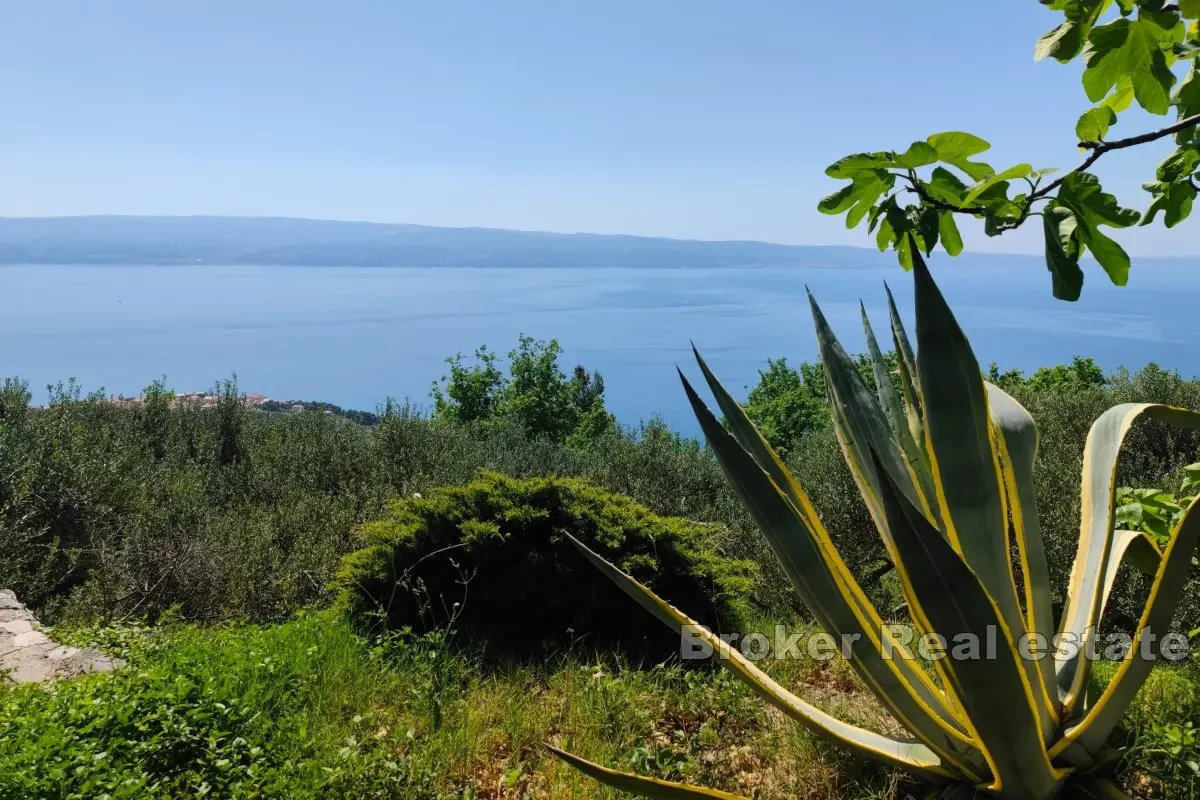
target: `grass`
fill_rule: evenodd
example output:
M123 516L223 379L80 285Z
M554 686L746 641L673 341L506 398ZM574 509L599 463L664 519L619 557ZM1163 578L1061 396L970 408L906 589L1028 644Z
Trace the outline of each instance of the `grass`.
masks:
M548 663L489 665L453 648L441 634L364 639L330 612L316 612L279 625L224 624L207 626L170 621L151 628L135 625L58 630L65 641L102 647L129 662L115 673L61 682L0 689L0 798L264 797L469 799L474 798L612 798L617 796L550 757L540 746L549 741L612 767L724 789L761 800L905 797L909 788L901 778L818 741L763 704L725 671L669 664L637 667L591 653L566 651ZM1117 743L1128 747L1119 771L1136 796L1171 799L1196 797L1200 712L1195 662L1157 669L1131 709ZM798 660L769 664L775 677L818 705L864 727L895 730L890 720L842 663ZM1110 678L1114 666L1099 665L1097 687Z
M324 611L276 626L173 624L59 631L57 635L77 644L93 643L129 661L116 673L39 686L0 689L0 798L244 797L565 798L616 797L546 754L540 743L550 741L612 766L767 798L886 797L894 778L818 743L765 706L724 671L664 665L639 668L584 653L562 653L552 664L487 666L447 646L439 635L366 640ZM851 684L838 668L793 668L810 683L805 692L829 699L864 722L875 716L867 696L841 690Z

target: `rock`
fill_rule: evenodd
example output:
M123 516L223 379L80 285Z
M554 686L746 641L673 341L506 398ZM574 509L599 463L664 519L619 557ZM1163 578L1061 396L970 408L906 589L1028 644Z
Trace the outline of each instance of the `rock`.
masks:
M0 590L0 675L5 682L14 683L40 682L54 678L68 678L89 673L110 671L122 665L120 661L97 651L60 645L42 632L33 614L19 602L12 590Z

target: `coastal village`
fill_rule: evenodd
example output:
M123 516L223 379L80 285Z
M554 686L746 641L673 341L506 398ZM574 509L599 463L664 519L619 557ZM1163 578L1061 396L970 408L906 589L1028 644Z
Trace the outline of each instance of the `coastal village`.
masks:
M371 412L344 408L338 405L321 401L278 400L261 393L254 392L240 396L243 403L250 409L267 413L300 413L307 410L320 412L326 415L342 417L359 424L374 425L378 420L377 414ZM168 393L171 408L186 408L204 410L218 408L222 394L215 390L175 392ZM120 394L109 397L109 402L122 407L135 408L145 403L145 396L125 397Z

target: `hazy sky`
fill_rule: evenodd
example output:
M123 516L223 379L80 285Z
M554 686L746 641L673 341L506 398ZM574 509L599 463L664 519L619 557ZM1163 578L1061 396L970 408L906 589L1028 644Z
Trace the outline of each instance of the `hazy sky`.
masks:
M809 243L869 244L866 234L815 212L815 202L838 186L822 174L829 161L858 150L895 148L940 130L967 130L993 142L992 164L1072 167L1078 161L1073 122L1088 105L1077 80L1081 66L1032 61L1034 40L1059 20L1035 0L818 3L705 0L306 2L296 0L63 2L5 2L0 20L0 216L115 213L272 215ZM1141 189L1167 144L1106 155L1096 169L1125 202L1143 209L1147 196ZM1199 213L1181 227L1123 232L1120 239L1136 254L1200 252ZM1024 252L1041 249L1032 229L996 240L968 236L969 247ZM1126 136L1164 123L1130 111L1113 132Z

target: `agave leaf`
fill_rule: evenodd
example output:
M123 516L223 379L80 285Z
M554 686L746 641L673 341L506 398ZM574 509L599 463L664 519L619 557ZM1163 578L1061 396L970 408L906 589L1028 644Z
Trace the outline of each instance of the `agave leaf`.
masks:
M944 761L966 775L977 776L982 762L976 748L945 711L945 706L927 680L908 681L914 671L898 665L911 657L898 643L892 658L884 658L885 646L880 637L887 634L856 599L857 583L846 583L849 573L827 535L812 528L779 487L710 412L681 373L681 380L701 426L728 480L770 544L785 573L820 625L835 638L854 637L855 644L849 649L851 666L895 717Z
M716 790L679 783L674 783L617 771L607 768L546 744L545 747L562 760L586 775L604 784L619 790L632 793L656 800L688 800L692 798L718 798L724 800L749 800L741 796Z
M917 315L918 379L925 406L925 430L931 470L937 493L937 503L947 538L974 572L998 606L1009 630L1019 637L1025 630L1015 586L997 449L993 433L987 397L978 363L963 333L918 252L914 257L914 279Z
M894 339L897 346L897 354L898 360L907 370L909 374L915 376L916 372L916 361L914 351L905 330L892 293L886 281L884 285L888 301L889 309L889 317Z
M865 308L860 302L860 309L878 398L894 435L906 460L921 502L922 508L931 519L937 520L932 504L934 489L924 451L912 436L908 418L879 348Z
M889 537L879 501L880 480L871 454L872 450L879 454L880 462L891 474L911 501L920 508L921 499L903 456L893 437L885 415L876 398L863 381L853 361L838 341L816 301L810 293L809 297L821 358L831 402L831 416L846 458L868 509L890 551Z
M1015 643L995 603L978 577L954 548L898 490L893 481L886 480L882 498L900 556L896 570L917 604L910 611L924 620L927 627L945 636L950 653L956 643L976 642L976 657L946 657L934 663L961 703L992 770L992 781L987 790L1004 796L1048 798L1065 779L1068 772L1054 768L1045 749L1036 701ZM1000 637L994 659L984 648L992 635Z
M1157 643L1157 637L1167 633L1189 573L1193 551L1200 536L1200 498L1196 498L1188 507L1175 530L1163 554L1133 642L1118 671L1100 696L1087 712L1080 724L1069 730L1053 750L1051 755L1077 741L1090 753L1102 748L1125 710L1143 684L1157 660L1153 647L1148 658L1141 652L1143 641Z
M1056 669L1059 693L1068 718L1079 715L1084 700L1088 663L1082 656L1095 638L1103 600L1103 583L1112 553L1116 466L1121 445L1133 424L1143 417L1157 419L1178 427L1200 430L1200 413L1158 404L1128 403L1114 406L1099 417L1089 432L1084 452L1081 493L1081 534L1068 586L1067 598L1059 628L1059 634L1082 643L1077 652L1056 653Z
M884 621L846 565L809 497L748 417L744 409L729 393L712 372L698 350L692 349L707 383L724 415L727 426L734 439L754 460L792 505L792 513L797 515L812 543L807 543L791 538L781 540L775 528L765 534L782 565L794 560L804 564L813 559L811 547L815 546L840 582L841 590L838 596L815 596L812 601L820 605L841 601L847 594L858 607L859 615L871 630L883 630ZM932 708L943 721L961 733L966 733L957 713L953 711L944 694L932 682L925 671L910 659L893 659L906 682L916 693L920 701ZM813 612L830 623L845 613L833 614L825 606ZM702 419L711 416L697 406L696 413Z
M910 431L914 440L924 453L925 444L923 403L917 385L915 357L889 286L885 283L885 290L888 299L890 323L896 352L901 389L905 402ZM927 454L925 460L927 464Z
M941 766L937 755L919 742L894 738L864 730L840 721L791 693L732 647L571 536L566 534L574 546L593 564L629 596L674 630L688 633L699 638L712 648L722 666L728 669L758 695L792 719L817 734L860 754L890 766L900 768L935 781L949 777L954 774Z
M1162 558L1162 554L1153 538L1140 531L1114 530L1112 541L1112 549L1106 569L1099 612L1099 617L1102 618L1120 567L1126 560L1134 567L1144 573L1152 575L1156 574Z
M1038 432L1032 416L1015 399L993 384L986 383L990 411L1001 458L1001 471L1007 497L1012 530L1016 540L1024 582L1027 628L1029 633L1041 635L1048 644L1052 639L1054 631L1051 587L1040 526L1033 479L1033 468L1038 446ZM1053 658L1046 656L1035 661L1040 691L1036 692L1050 713L1054 709L1057 698Z

